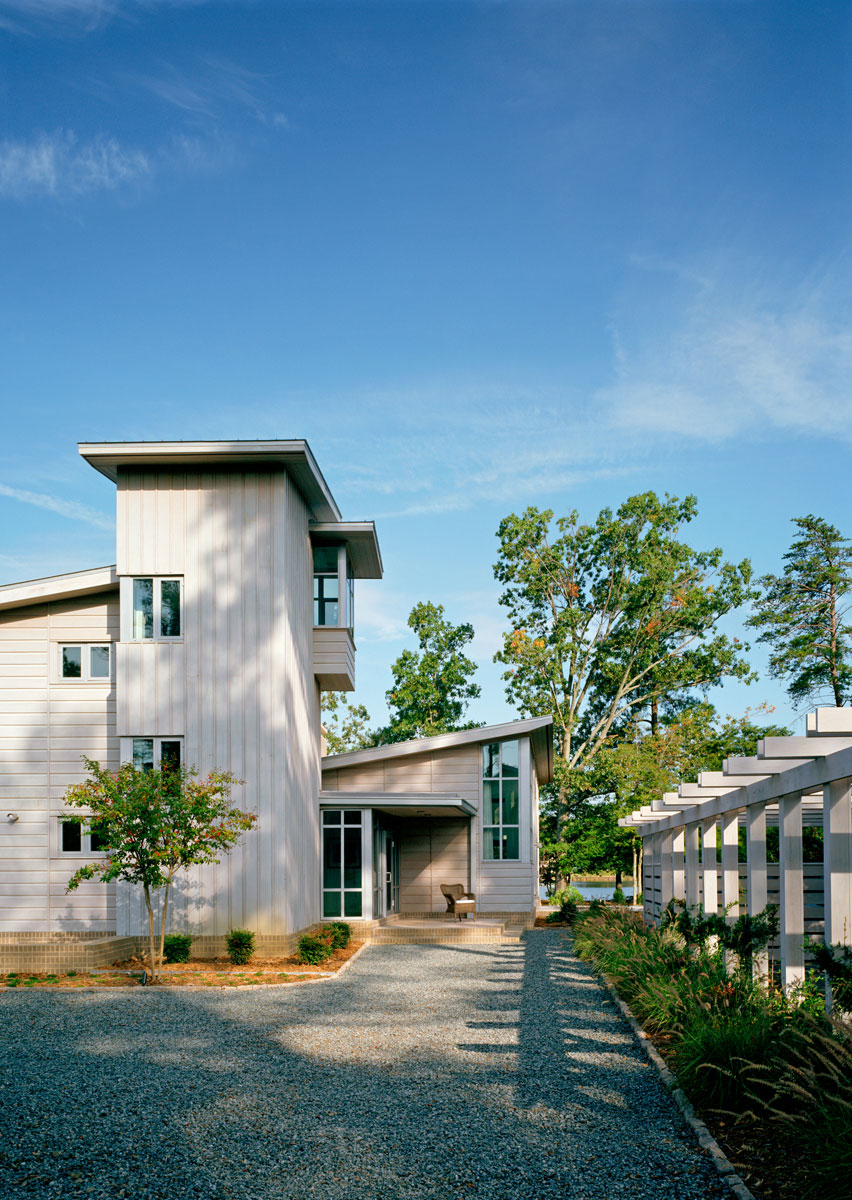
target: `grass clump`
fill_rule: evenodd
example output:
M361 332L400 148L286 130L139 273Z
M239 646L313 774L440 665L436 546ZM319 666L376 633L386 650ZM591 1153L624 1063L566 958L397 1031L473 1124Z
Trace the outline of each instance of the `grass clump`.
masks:
M226 935L227 954L232 964L237 965L244 965L248 963L253 955L255 947L255 936L252 931L244 929L231 929Z

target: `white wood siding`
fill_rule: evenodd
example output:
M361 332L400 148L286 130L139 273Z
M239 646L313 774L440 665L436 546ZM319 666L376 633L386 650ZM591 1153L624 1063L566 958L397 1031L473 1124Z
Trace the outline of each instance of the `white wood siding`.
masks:
M64 889L73 871L88 859L60 854L58 815L65 810L61 800L68 786L85 778L83 754L111 767L118 764L113 683L61 681L54 667L59 643L113 642L118 635L118 598L114 591L78 599L19 608L0 614L0 932L83 930L108 932L115 929L115 885L87 884L67 896ZM9 825L4 818L7 812L17 812L19 821Z
M259 825L222 864L194 870L181 886L170 925L220 936L233 926L246 926L262 934L291 932L310 923L319 916L319 837L316 799L319 785L319 700L312 672L312 570L306 506L284 470L252 471L120 472L118 485L117 568L120 577L178 575L184 580L183 642L122 645L119 654L119 726L124 736L183 734L185 761L205 774L213 769L230 769L246 786L235 789L234 800L259 814ZM125 898L119 932L137 932L142 919L140 898Z
M333 691L350 691L355 689L355 646L348 628L329 627L313 627L313 671L322 690Z

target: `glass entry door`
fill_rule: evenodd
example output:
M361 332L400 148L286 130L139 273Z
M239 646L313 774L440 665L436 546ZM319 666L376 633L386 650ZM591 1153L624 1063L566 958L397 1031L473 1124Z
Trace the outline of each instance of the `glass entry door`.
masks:
M374 826L373 861L373 919L378 919L399 911L400 881L400 868L399 843L397 835L376 822Z

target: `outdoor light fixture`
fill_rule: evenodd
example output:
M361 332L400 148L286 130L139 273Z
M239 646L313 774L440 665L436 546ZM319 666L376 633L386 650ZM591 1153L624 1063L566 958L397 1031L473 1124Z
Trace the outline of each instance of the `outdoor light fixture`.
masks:
M17 813L8 812L7 815L7 822L11 824L17 822L19 818Z

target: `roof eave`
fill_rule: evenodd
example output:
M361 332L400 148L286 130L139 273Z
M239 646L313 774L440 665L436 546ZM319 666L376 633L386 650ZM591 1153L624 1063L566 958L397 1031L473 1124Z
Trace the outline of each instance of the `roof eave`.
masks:
M0 611L31 605L95 594L103 591L116 589L119 581L114 564L82 571L0 586Z

